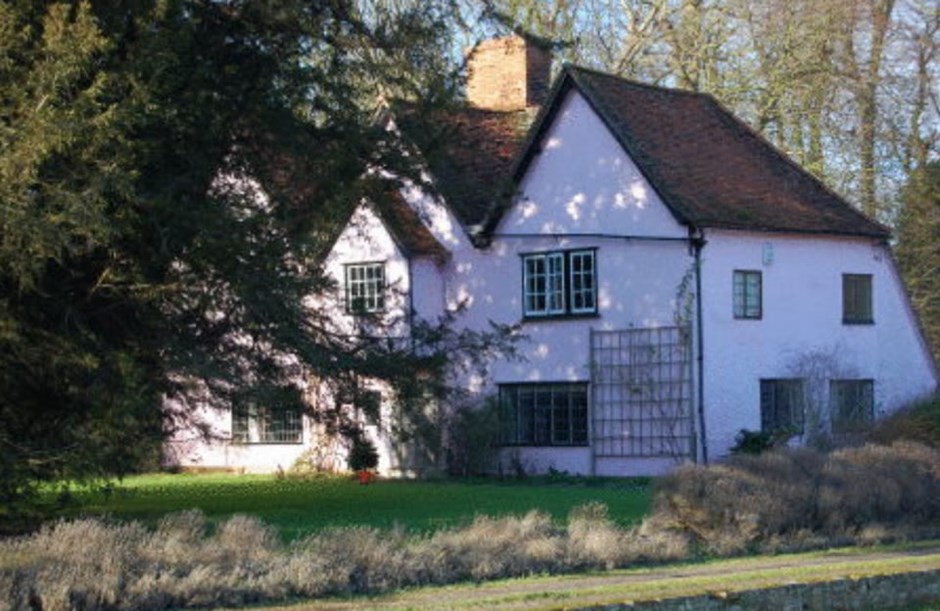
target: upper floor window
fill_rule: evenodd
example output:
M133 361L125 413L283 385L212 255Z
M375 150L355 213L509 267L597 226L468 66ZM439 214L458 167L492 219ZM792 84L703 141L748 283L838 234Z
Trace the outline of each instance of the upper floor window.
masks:
M523 258L524 316L529 317L539 317L593 314L597 312L596 281L596 264L595 249L525 254Z
M803 425L805 394L805 380L797 378L785 378L783 379L760 379L761 430L766 432L787 431L794 433L802 433Z
M735 270L733 274L733 311L735 319L760 319L762 315L762 275L760 271Z
M372 313L385 311L385 265L382 261L378 263L361 263L345 265L345 272L346 310L351 313Z
M842 434L863 431L874 419L874 382L870 379L842 379L830 381L830 413L832 433L837 434Z
M869 324L873 322L872 274L843 274L843 324Z

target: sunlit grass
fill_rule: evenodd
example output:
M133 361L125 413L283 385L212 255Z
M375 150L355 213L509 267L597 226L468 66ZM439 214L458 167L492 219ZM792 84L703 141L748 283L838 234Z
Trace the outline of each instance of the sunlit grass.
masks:
M571 478L565 481L537 480L422 481L382 480L364 486L346 477L324 477L304 479L277 478L272 475L192 474L161 474L129 477L108 494L87 489L74 494L79 504L68 510L69 515L107 515L120 519L135 519L151 525L168 513L194 508L201 509L212 522L240 513L252 515L275 527L284 539L294 539L328 527L362 525L383 528L399 527L416 532L427 532L467 523L476 515L520 515L534 509L543 511L559 522L563 522L572 508L592 502L605 503L614 522L625 526L639 521L649 511L650 495L648 482L641 480L599 480Z

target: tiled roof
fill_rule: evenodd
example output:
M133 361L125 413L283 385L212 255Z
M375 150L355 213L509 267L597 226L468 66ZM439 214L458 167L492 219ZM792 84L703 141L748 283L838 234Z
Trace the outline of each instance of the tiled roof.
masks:
M447 249L433 236L414 209L405 201L398 190L394 189L389 192L387 197L377 198L373 204L375 209L398 244L408 256L431 256L439 264L446 260L449 256Z
M888 238L889 230L856 210L707 95L644 85L590 70L566 66L515 167L514 178L520 179L535 151L542 132L546 130L566 93L574 87L581 92L679 221L695 228L719 228L777 232L818 233ZM487 225L491 229L498 221L498 213Z
M536 109L512 111L497 111L467 107L439 111L419 122L406 107L397 109L396 119L408 139L416 144L424 156L433 177L434 185L458 219L472 233L484 221L491 209L495 199L505 197L513 191L512 170L520 153Z

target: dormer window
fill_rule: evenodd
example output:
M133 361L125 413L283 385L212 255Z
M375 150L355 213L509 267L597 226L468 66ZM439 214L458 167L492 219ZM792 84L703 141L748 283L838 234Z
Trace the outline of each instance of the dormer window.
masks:
M385 310L385 262L374 263L359 263L345 265L346 311L353 314L377 313Z
M583 250L555 251L523 255L523 300L524 316L528 318L588 315L597 314L596 281L596 254L594 248Z

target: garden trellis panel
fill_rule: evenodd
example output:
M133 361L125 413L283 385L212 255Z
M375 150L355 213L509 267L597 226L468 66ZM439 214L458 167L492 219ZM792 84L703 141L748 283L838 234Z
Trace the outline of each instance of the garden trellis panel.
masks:
M694 458L695 454L692 402L692 358L691 333L689 327L681 326L591 332L592 439L596 458L629 457L669 457L679 459Z

